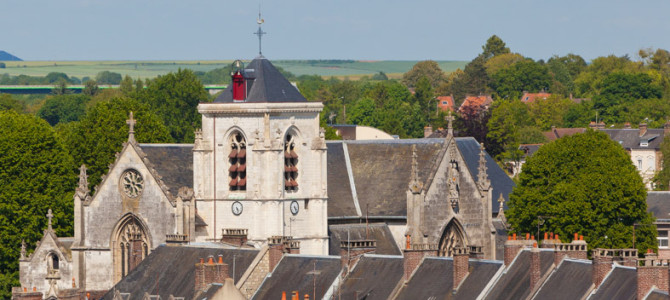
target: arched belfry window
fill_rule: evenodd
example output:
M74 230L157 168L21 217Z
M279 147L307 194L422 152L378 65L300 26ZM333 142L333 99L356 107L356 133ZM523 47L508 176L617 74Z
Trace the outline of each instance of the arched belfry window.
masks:
M298 190L298 184L297 180L298 174L298 170L297 166L298 162L298 156L296 151L297 143L295 140L296 136L290 133L286 135L284 147L284 181L285 191L293 192Z
M246 141L241 133L237 132L231 135L230 140L230 152L228 157L230 166L229 167L229 189L232 191L242 191L246 190L246 184L247 180L246 175Z

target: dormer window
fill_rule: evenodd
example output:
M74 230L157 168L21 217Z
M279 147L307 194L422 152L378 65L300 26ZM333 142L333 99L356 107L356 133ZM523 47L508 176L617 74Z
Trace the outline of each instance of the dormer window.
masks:
M54 253L52 253L48 255L48 257L47 262L49 271L50 270L59 270L59 260L58 256Z
M230 191L246 191L246 141L241 133L237 132L232 134L230 140L230 152L228 156L230 165L228 170L230 179L229 186Z
M284 168L284 181L285 191L294 192L298 190L298 182L297 184L298 170L297 166L298 162L298 156L296 152L296 147L295 136L291 134L287 134L286 136L284 148L284 159L285 163Z

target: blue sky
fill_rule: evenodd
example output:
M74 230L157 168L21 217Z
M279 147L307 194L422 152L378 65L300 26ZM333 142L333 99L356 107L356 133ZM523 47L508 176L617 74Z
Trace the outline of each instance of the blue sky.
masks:
M487 38L494 34L500 36L514 52L536 59L547 59L553 55L578 54L588 60L610 54L636 56L638 49L648 47L670 49L670 0L653 0L636 2L615 0L604 1L488 0L461 1L389 0L260 0L265 21L263 28L268 34L263 39L263 54L271 59L470 60L478 54ZM26 60L174 60L249 59L257 55L256 21L259 1L161 0L60 0L0 0L0 48Z

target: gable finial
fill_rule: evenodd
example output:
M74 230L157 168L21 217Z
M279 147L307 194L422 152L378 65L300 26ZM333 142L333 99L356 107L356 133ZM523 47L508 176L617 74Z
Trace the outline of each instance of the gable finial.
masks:
M447 117L444 118L448 121L447 132L447 137L452 137L453 135L453 120L456 119L452 116L452 112L450 110Z
M478 175L478 183L482 189L483 189L487 190L490 184L490 182L488 179L487 169L486 164L486 157L484 145L485 144L481 143L479 158Z
M82 164L79 170L80 170L79 179L79 184L76 190L77 195L82 199L85 199L89 191L88 186L87 174L87 170L86 165Z
M261 26L264 22L264 20L261 16L261 12L260 5L259 3L259 12L257 21L258 27L258 29L254 34L258 35L259 43L259 55L262 56L262 49L261 44L262 36L267 33L263 31L261 27Z
M134 127L136 123L136 121L133 117L133 113L131 110L129 113L129 119L125 121L127 122L125 123L129 125L129 136L128 141L131 143L136 143L136 141L134 136L135 130L134 132Z
M423 183L420 181L418 173L418 157L416 149L416 144L412 145L412 163L411 168L412 175L411 173L410 189L414 194L418 194L420 193L423 186Z
M21 244L20 259L21 260L25 260L26 258L26 253L27 253L25 240L22 240Z
M48 218L48 230L51 231L52 231L52 218L54 217L52 213L52 211L49 207L46 217Z

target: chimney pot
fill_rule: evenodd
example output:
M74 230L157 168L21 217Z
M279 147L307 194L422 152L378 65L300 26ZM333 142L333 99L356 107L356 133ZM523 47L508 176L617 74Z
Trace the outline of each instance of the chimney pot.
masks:
M548 233L546 232L544 232L544 240L547 240L548 238Z
M281 300L287 300L286 297L286 291L282 291L282 296Z
M309 300L310 298L308 294L305 294L304 299L305 300Z
M535 240L535 236L533 235L531 235L531 240Z
M218 264L223 264L223 259L222 255L218 255Z
M528 233L526 233L526 240L529 240L530 238L530 234Z
M513 240L517 240L517 234L515 233L513 233Z
M572 240L578 240L578 233L574 233L574 239Z
M580 240L583 240L583 235L580 235Z
M36 292L36 287L33 287L33 292ZM87 292L87 297L89 297L89 295Z
M27 288L25 287L23 288L24 292L27 292Z
M214 263L213 260L213 256L210 255L208 258L208 262L206 262L210 265L212 265Z

